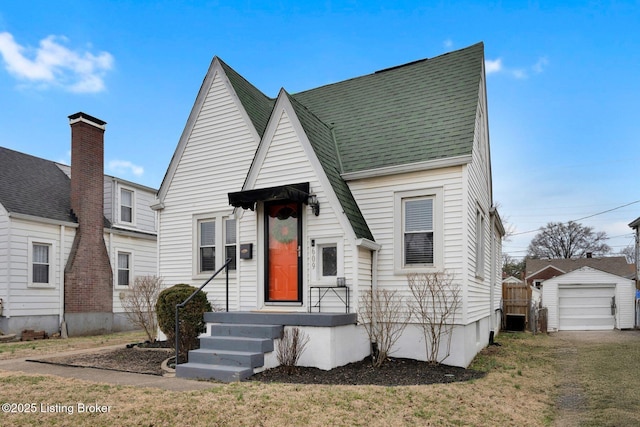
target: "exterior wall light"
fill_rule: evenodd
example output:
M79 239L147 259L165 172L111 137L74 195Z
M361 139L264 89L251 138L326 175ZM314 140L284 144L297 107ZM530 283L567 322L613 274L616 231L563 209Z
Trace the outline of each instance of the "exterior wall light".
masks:
M319 216L320 211L320 207L318 199L316 195L310 195L308 199L308 204L311 208L313 213L315 216Z

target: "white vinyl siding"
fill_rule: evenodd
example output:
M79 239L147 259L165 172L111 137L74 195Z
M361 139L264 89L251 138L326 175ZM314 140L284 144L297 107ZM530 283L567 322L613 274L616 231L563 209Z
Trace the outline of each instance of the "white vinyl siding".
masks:
M149 207L156 203L156 190L151 188L110 176L105 174L104 179L104 207L105 217L115 225L122 228L133 229L147 233L153 234L157 233L156 212ZM131 200L129 202L130 195L123 196L122 191L133 192ZM130 217L132 221L126 221ZM123 209L125 212L123 216Z
M159 212L161 223L159 249L160 273L166 286L179 283L188 283L199 287L203 282L196 265L197 253L194 249L197 231L193 224L193 216L202 216L209 212L221 212L228 217L234 212L229 205L228 193L241 190L257 146L257 137L245 115L241 111L236 97L232 95L223 75L218 69L207 92L203 94L202 104L194 120L193 126L173 174L163 202L166 207ZM224 300L224 288L221 277L205 288L211 301L215 303ZM237 309L237 284L233 278L230 283L232 297L230 309ZM243 261L239 265L252 264L253 260ZM257 286L254 278L253 289ZM238 240L243 243L252 241ZM256 250L254 245L254 261Z
M587 267L579 269L544 281L542 288L542 305L548 309L548 327L550 331L558 330L621 329L633 328L634 324L635 308L634 300L635 294L635 283L631 280L618 276ZM610 313L611 297L615 297L616 310L614 316Z
M465 224L466 248L466 255L463 267L464 274L467 278L468 286L465 291L465 306L464 311L468 322L474 322L489 315L489 309L491 298L491 287L496 285L485 279L490 277L491 257L489 239L489 221L481 220L482 224L478 224L478 210L483 216L491 209L490 176L490 170L487 163L488 157L488 133L486 125L486 116L483 111L484 105L484 91L482 81L479 90L479 102L476 117L476 130L474 138L474 149L472 155L472 162L466 167L464 172L466 185L465 210L466 219ZM482 227L478 231L477 227Z
M65 263L71 248L76 229L72 227L64 227L64 245L60 245L61 226L57 225L15 219L10 219L10 233L7 244L11 249L9 256L11 257L6 279L10 287L10 300L5 302L5 315L18 316L35 316L58 315L60 311L60 300L61 288L64 278L64 265L60 266L60 250L64 251L63 258ZM48 283L33 282L33 262L34 258L33 245L48 245Z
M309 159L309 154L301 143L298 130L284 110L275 124L273 135L256 176L254 188L264 188L300 182L309 182L311 193L316 195L320 204L320 216L314 216L308 206L303 203L303 304L305 309L308 302L308 284L336 284L336 279L332 277L321 278L317 261L312 260L313 249L311 245L312 239L318 244L336 244L339 255L338 276L345 277L347 286L353 286L355 279L353 271L345 266L353 266L354 257L352 245L347 242L344 235L336 235L336 231L345 232L334 208L330 202L330 198L316 173L320 166ZM322 300L322 310L328 312L344 312L344 304L333 296L327 296L327 300ZM260 278L262 274L260 266L258 272ZM252 279L243 275L244 280ZM284 175L283 170L288 171Z
M108 249L113 273L114 283L113 306L114 313L119 313L123 312L122 303L120 299L120 294L128 289L134 284L137 277L146 276L158 276L157 263L157 242L151 235L145 238L132 236L127 234L114 233L105 233L104 239ZM129 261L129 286L118 286L119 269L118 258L118 254L130 254Z

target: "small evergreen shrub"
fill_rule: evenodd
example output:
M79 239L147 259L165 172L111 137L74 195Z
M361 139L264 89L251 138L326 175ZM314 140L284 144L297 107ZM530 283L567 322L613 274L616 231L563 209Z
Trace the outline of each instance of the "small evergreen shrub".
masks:
M179 355L180 359L186 359L189 350L198 348L198 336L207 329L203 317L204 313L213 310L208 300L205 292L200 291L179 311L180 330ZM175 315L176 305L181 303L198 289L187 284L177 284L160 292L156 305L156 310L159 327L175 348Z

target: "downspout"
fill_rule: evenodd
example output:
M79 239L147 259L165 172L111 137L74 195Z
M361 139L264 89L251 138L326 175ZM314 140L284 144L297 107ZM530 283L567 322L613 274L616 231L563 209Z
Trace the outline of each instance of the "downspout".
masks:
M11 285L12 281L11 278L13 273L12 268L11 255L12 251L11 247L12 239L12 221L9 217L8 226L8 241L7 248L8 260L7 264L8 272L8 281L7 288L6 301L3 301L3 316L8 319L11 317Z
M489 344L492 345L495 334L495 308L494 304L496 280L496 249L495 220L495 216L492 211L491 216L491 234L490 232L491 244L490 287L490 323L491 321L490 329Z
M377 292L378 288L378 272L377 274L378 266L378 259L379 249L375 248L372 252L372 264L371 268L372 272L371 282L372 296ZM371 343L371 356L377 358L378 354L378 343ZM374 315L370 320L372 324L371 327L372 329L376 328L376 319Z
M60 225L59 250L59 276L58 276L60 285L59 288L59 323L62 331L62 326L64 322L64 272L66 263L64 259L65 257L65 246L66 248L65 238L66 230L64 225Z

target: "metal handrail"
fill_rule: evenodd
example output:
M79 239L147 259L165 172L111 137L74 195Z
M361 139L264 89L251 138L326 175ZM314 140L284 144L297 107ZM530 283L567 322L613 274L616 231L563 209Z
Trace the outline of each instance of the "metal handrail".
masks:
M224 264L202 285L195 291L186 299L182 303L176 304L175 315L175 366L177 366L179 362L179 309L185 307L186 304L212 280L224 269L226 278L226 311L229 312L229 283L228 266L232 260L231 258L227 258Z

